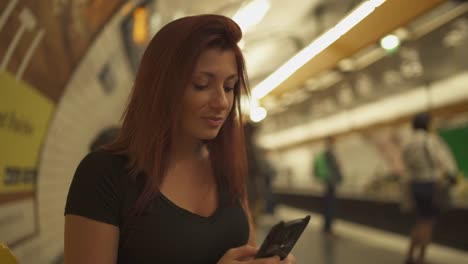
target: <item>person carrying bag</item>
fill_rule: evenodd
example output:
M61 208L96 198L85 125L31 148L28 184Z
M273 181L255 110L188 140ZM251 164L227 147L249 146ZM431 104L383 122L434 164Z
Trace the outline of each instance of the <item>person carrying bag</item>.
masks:
M432 204L435 209L440 213L447 211L451 208L452 204L451 192L451 188L456 184L456 174L452 173L448 171L442 171L438 173L441 176L434 175L434 191L433 189L434 194L432 197ZM433 159L430 154L427 143L424 146L424 150L427 157L428 162L433 173L437 174L438 169Z
M429 114L424 113L416 116L413 120L413 124L414 133L409 143L405 146L402 157L407 169L407 188L405 188L408 200L406 203L411 205L411 209L416 213L416 223L411 231L411 240L405 264L424 263L425 251L432 238L432 232L434 223L441 213L449 210L451 205L450 188L455 182L455 177L457 170L454 158L446 144L435 134L431 132L431 118ZM420 250L415 262L414 256L416 249Z

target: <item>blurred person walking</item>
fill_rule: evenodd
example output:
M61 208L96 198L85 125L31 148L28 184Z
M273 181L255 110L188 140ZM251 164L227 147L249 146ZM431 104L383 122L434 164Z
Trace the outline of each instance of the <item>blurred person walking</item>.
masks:
M274 206L274 196L271 189L272 187L272 181L276 173L276 171L270 162L266 158L262 149L258 147L255 141L256 130L259 129L254 125L256 124L248 123L244 126L248 165L247 186L250 208L252 213L252 217L255 223L256 222L261 213L273 214Z
M264 172L265 176L265 201L264 212L269 215L274 215L276 204L276 197L273 191L273 182L277 174L277 171L271 162L266 158L264 158L262 163L263 163Z
M108 144L113 142L117 137L121 128L118 126L109 126L111 127L107 127L98 133L98 135L94 138L89 147L90 151L90 152L97 151L102 147Z
M323 197L323 233L329 237L335 237L332 227L336 209L336 188L341 182L343 177L339 163L336 157L334 148L335 146L335 141L333 137L326 138L325 149L322 153L315 156L313 166L315 178L319 179L325 187L325 191Z
M249 202L249 208L251 209L252 219L256 224L263 208L263 200L265 187L264 182L262 170L261 157L258 149L255 143L255 133L256 127L251 123L246 123L244 126L245 137L247 156L248 163L247 180L247 190Z
M412 206L411 207L416 214L416 222L410 233L411 239L405 264L423 264L425 257L427 247L431 242L434 223L441 212L448 209L450 201L449 191L449 187L455 183L457 168L453 157L448 147L431 129L431 116L427 113L422 113L417 115L413 118L412 125L414 133L409 143L404 147L402 157L406 166L409 195L409 201L402 201Z

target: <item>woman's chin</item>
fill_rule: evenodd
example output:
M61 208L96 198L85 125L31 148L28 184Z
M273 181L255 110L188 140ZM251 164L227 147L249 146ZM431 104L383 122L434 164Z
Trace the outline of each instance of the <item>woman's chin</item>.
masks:
M199 137L201 139L199 140L208 141L215 139L218 134L218 132L217 130L215 134L215 132L210 133L206 133L204 134Z
M215 135L205 136L202 138L200 138L204 141L208 141L212 140L216 138L217 134Z

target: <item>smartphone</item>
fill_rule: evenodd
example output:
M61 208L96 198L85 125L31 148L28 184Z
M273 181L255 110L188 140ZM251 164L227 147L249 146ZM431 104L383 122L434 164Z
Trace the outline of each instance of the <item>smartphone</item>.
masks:
M285 259L288 255L294 246L308 224L310 219L310 215L305 216L307 217L286 222L282 221L272 227L261 246L255 258L265 258L275 256L279 256L281 260Z

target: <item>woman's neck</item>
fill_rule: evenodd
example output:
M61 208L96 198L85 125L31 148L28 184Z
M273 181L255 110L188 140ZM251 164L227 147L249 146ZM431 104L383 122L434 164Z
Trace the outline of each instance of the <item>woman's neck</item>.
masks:
M193 161L194 162L204 160L208 157L208 152L205 144L200 140L195 138L187 137L182 137L178 136L174 142L172 148L171 146L171 151L170 164L175 164L181 162Z
M171 149L171 157L170 157L168 170L166 176L166 184L169 179L176 180L180 184L181 181L192 185L197 182L203 184L212 182L212 178L208 172L210 167L209 157L209 153L206 146L202 141L178 137L176 137L175 143ZM197 177L193 177L194 173L200 175Z

